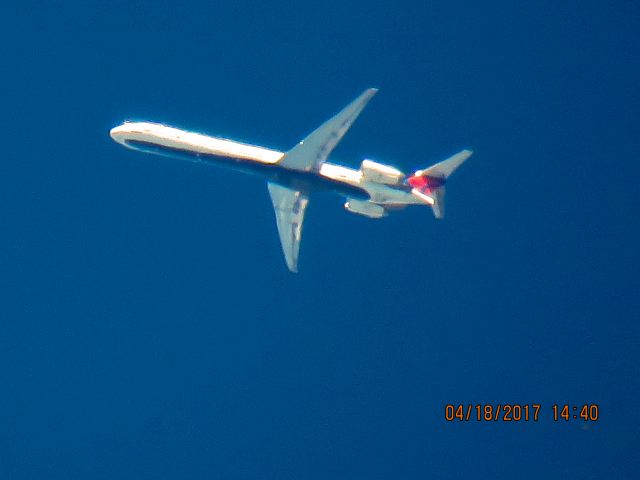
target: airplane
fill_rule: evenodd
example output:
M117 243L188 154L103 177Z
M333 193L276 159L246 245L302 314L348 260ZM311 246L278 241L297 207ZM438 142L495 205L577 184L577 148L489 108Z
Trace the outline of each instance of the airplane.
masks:
M378 91L374 88L368 88L334 117L327 121L287 152L280 151L182 130L161 124L148 122L126 122L110 130L111 138L124 146L135 150L183 159L199 163L220 165L265 178L274 208L279 236L287 267L292 272L298 272L298 260L304 216L311 192L321 191L330 192L346 197L345 210L371 218L383 218L391 211L404 208L409 205L430 205L436 218L444 218L444 202L445 184L449 176L473 153L469 150L463 150L443 161L407 176L396 168L365 159L358 170L327 162L328 157L369 101Z

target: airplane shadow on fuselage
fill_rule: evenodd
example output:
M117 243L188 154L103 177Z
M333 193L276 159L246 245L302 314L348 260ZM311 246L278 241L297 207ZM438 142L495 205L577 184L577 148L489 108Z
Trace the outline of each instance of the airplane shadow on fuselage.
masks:
M206 164L221 167L264 178L267 182L274 183L307 194L314 192L325 193L332 193L346 197L362 200L369 200L370 196L364 189L337 181L320 175L316 172L298 171L284 168L275 163L268 163L222 156L169 147L139 140L124 140L127 145L137 150L192 162Z

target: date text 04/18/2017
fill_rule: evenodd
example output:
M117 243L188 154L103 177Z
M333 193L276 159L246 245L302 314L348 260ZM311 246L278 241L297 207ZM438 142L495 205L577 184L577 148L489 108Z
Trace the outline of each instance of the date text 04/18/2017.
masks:
M542 404L445 404L445 420L449 422L460 421L512 422L529 421L536 422L541 419ZM562 404L563 405L554 404L551 408L551 414L547 416L543 413L542 418L547 417L555 421L574 421L594 422L599 420L599 406L595 404L585 404L578 405Z

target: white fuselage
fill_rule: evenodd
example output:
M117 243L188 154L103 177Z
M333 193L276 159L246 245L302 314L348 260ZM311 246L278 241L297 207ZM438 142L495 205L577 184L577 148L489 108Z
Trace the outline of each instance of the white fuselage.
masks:
M260 175L278 183L299 185L304 184L306 188L331 190L349 197L359 198L383 205L425 204L425 200L417 197L411 193L411 188L404 185L391 185L369 181L363 176L362 171L327 162L322 164L318 172L301 172L288 169L277 163L287 155L279 151L186 131L156 123L144 122L127 122L110 130L110 136L117 142L129 148L162 155L183 158L197 162L217 163L248 172Z

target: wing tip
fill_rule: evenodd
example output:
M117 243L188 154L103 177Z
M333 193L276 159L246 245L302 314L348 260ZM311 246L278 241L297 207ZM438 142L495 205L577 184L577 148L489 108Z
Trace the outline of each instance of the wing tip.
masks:
M298 261L297 257L295 258L290 258L287 256L285 256L285 260L288 270L293 273L298 273Z
M361 95L361 98L366 99L367 103L374 95L378 93L379 89L375 87L369 87L371 88L367 88Z

